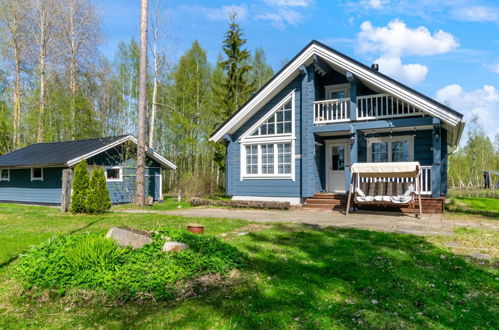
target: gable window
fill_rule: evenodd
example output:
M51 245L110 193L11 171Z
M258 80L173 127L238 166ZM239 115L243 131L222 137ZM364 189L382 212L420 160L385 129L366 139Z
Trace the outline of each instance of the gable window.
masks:
M0 181L10 181L10 169L0 169Z
M255 129L251 135L253 137L261 136L278 135L293 134L293 108L294 98L290 96L286 98L284 103L279 105L269 117Z
M109 182L121 182L122 180L122 167L116 166L118 167L109 167L105 168L106 181Z
M43 168L31 168L31 181L43 181Z
M383 137L369 138L367 139L368 153L367 158L369 162L402 162L413 161L414 157L413 153L414 147L414 140L412 136L396 136L392 137Z

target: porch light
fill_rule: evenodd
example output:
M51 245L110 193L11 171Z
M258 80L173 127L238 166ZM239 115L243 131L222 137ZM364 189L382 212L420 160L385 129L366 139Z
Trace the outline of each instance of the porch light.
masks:
M356 132L353 127L354 126L350 125L350 131L349 129L350 137L350 141L351 145L353 145L355 141L355 138Z

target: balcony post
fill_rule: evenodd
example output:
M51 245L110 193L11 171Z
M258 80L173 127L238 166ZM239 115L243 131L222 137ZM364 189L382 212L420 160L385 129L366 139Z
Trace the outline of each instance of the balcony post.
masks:
M441 161L442 133L440 119L436 118L433 118L432 142L433 156L433 160L431 174L432 186L432 197L435 198L440 197L441 193Z
M356 121L357 119L356 101L357 95L357 80L353 75L351 72L346 72L346 77L350 84L350 91L349 89L350 95L350 120L352 121Z
M349 164L348 164L346 169L345 170L345 191L347 194L350 188L350 183L351 177L350 166L354 163L358 162L358 132L355 127L352 124L350 127L350 133L349 156Z

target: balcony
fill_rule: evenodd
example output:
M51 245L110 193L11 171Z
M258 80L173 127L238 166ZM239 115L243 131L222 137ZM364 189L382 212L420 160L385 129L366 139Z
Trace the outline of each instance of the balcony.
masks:
M368 120L406 117L422 115L423 113L415 107L404 101L398 98L388 94L373 94L375 95L360 96L356 98L356 114L357 120ZM321 125L351 121L351 111L350 107L351 101L348 97L342 99L338 99L318 101L314 102L314 125Z

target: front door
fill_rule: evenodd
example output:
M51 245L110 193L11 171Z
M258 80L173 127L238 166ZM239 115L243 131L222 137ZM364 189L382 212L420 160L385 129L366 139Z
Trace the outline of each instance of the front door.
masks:
M349 158L348 142L331 142L326 144L326 188L328 192L343 193L345 192L346 181L345 176L345 167L349 161L348 156Z

